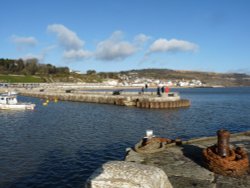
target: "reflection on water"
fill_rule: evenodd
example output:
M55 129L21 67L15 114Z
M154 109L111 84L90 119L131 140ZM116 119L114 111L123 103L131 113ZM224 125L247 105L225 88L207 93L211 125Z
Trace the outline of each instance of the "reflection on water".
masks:
M63 102L55 103L51 102L48 106L42 106L42 100L33 98L19 97L23 101L28 101L36 103L37 107L34 111L0 111L0 187L81 187L88 176L103 163L110 160L122 160L125 153L125 149L134 145L145 133L145 129L153 129L155 134L162 137L188 139L194 137L209 136L214 135L217 130L221 128L225 128L232 132L246 131L250 129L250 88L218 88L214 89L175 89L184 98L190 99L192 104L190 108L174 109L170 110L158 109L151 110L99 104L92 104L73 102Z

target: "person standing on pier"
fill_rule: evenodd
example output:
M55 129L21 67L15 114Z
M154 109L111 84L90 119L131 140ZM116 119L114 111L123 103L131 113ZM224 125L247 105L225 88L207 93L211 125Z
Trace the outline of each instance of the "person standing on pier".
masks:
M157 95L160 96L161 96L161 90L160 92L161 89L158 85L157 90Z
M144 94L144 87L142 87L141 90L141 94Z
M170 88L167 86L166 85L165 92L165 93L169 93L170 92Z
M161 87L161 91L163 94L165 90L164 85Z

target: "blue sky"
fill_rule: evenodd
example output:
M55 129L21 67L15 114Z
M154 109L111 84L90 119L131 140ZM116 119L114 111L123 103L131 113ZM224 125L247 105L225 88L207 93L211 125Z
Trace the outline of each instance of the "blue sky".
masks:
M147 68L163 68L179 70L187 70L221 72L231 72L250 73L250 1L246 0L156 0L43 0L39 1L29 0L0 0L0 58L24 58L37 57L41 63L50 63L57 66L67 66L74 70L84 71L93 69L99 72L104 71L116 71Z

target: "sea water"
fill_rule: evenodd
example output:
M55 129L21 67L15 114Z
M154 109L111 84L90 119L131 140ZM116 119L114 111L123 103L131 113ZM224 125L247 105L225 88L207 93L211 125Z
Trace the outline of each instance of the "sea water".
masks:
M215 136L218 129L226 129L233 133L250 130L250 88L208 88L186 89L171 89L180 93L181 97L191 101L191 106L188 108L170 109L141 109L133 107L129 107L101 104L97 104L74 102L61 102L55 103L51 101L46 107L42 105L43 101L39 99L19 96L19 100L36 103L36 108L32 111L0 111L0 187L16 188L37 187L83 187L86 180L96 168L100 167L104 163L111 160L124 160L125 149L132 146L145 136L147 130L153 130L154 135L173 139L178 138L185 140L205 136Z

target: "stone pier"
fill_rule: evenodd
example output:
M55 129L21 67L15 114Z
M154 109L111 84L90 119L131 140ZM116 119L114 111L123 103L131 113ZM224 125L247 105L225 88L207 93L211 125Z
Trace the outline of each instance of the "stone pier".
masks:
M159 109L175 108L186 107L190 107L190 101L186 99L182 99L174 93L169 93L170 97L165 95L161 96L158 96L152 93L141 94L134 92L125 92L118 95L113 95L112 92L72 92L67 90L63 92L53 91L45 91L21 90L19 93L20 95L40 98L53 100L54 99L65 101L87 102L92 103L109 104L125 106L132 106L140 108Z
M204 161L202 153L203 149L213 145L217 143L217 137L205 137L203 138L195 139L187 141L183 141L182 144L176 145L177 144L172 144L164 149L159 150L158 152L152 153L139 153L133 148L129 149L125 157L125 161L157 167L163 170L166 174L171 183L174 188L193 188L197 187L202 188L216 188L214 187L223 188L231 187L238 188L246 188L250 187L250 169L243 175L239 177L221 176L223 175L216 174L208 170ZM250 131L242 133L231 134L230 143L230 147L234 148L241 147L248 153L248 157L250 157Z

